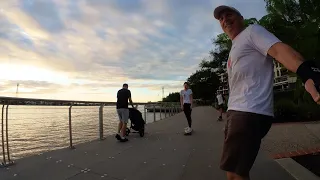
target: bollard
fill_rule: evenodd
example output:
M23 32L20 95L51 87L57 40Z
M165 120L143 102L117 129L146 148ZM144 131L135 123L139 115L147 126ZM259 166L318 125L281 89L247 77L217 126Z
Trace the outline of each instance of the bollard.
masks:
M99 108L99 136L100 140L103 140L104 139L103 134L103 111L104 105L101 105Z

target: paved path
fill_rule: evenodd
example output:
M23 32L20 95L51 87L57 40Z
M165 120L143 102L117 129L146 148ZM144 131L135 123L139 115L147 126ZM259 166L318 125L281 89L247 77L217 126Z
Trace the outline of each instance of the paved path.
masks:
M273 125L269 132L262 142L261 148L272 156L276 156L276 155L280 154L280 157L289 157L313 153L320 152L320 122L312 122L310 123L288 123Z
M12 166L8 169L0 169L0 180L12 179L31 180L62 180L66 179L75 180L94 180L98 179L115 180L200 180L222 180L226 179L224 172L219 169L219 162L222 148L223 136L222 130L224 123L215 121L217 116L217 111L210 107L198 107L193 110L194 128L195 130L193 136L186 136L182 135L183 129L186 125L186 121L182 113L164 120L147 125L147 132L144 138L140 138L138 134L129 134L130 141L126 143L120 143L116 141L114 137L108 137L103 141L95 141L75 146L77 150L63 149L46 153L36 156L29 157L19 160L15 166ZM280 165L267 156L261 151L251 173L252 179L267 180L273 179L290 180L294 180Z

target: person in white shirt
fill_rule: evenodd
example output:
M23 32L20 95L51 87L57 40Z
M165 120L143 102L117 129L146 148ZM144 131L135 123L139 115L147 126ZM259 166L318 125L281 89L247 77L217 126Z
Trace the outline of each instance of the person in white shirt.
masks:
M218 109L220 113L220 115L218 119L218 121L222 121L223 120L222 116L223 112L224 100L223 95L219 92L217 92L217 97L216 95L218 105Z
M305 60L299 53L289 46L281 42L278 38L261 26L257 24L250 25L245 28L244 19L240 12L233 7L225 6L219 6L214 11L214 16L220 23L222 29L232 41L232 45L227 63L227 67L229 84L229 93L227 117L227 122L225 128L225 137L222 156L220 164L220 168L227 172L227 176L228 180L250 180L249 173L255 160L260 148L261 140L268 132L271 126L274 115L273 108L273 58L282 64L289 70L296 73L302 80L306 89L310 94L315 102L320 104L320 70L313 61Z
M184 112L187 119L188 125L189 126L185 128L185 133L188 134L192 132L192 120L191 115L193 103L193 98L192 91L189 87L189 85L186 81L184 84L184 88L180 93L180 100L181 108Z

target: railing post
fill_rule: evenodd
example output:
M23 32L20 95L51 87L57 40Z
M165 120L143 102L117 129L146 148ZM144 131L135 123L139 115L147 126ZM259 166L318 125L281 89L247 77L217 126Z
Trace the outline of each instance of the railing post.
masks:
M3 159L3 163L5 166L6 162L5 152L4 137L4 109L5 105L3 105L2 108L2 113L1 126L1 130L2 134L1 132L2 138L2 147Z
M162 120L162 103L160 106L160 120Z
M13 163L10 158L9 144L8 129L8 113L9 105L7 105L6 108L6 139L7 151L8 165L12 165Z
M144 105L144 113L145 125L147 122L147 115L146 117L147 112L146 105Z
M103 111L104 105L102 104L99 108L99 136L100 140L103 140L104 139L103 134Z
M156 108L155 110L155 104L153 104L153 108L154 120L155 123L156 119L156 110L155 112Z
M167 117L167 113L166 115L167 111L167 106L165 104L164 109L164 113L165 119Z
M70 147L69 145L70 149L75 149L75 148L73 145L72 139L73 141L72 136L72 117L71 119L72 115L71 117L72 113L71 115L72 105L70 105L69 110L69 133Z

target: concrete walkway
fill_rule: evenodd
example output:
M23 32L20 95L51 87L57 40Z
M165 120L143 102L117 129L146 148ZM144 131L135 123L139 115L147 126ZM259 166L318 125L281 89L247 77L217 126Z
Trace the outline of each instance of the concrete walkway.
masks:
M145 137L141 138L138 134L130 134L128 143L120 143L112 136L103 141L95 141L79 145L77 145L75 150L63 149L46 153L36 156L28 157L17 161L17 164L7 169L0 169L0 180L16 179L27 180L62 180L66 179L75 180L94 180L98 179L117 180L216 180L222 180L226 179L225 173L219 169L219 164L223 140L223 134L222 130L224 123L216 122L217 111L210 107L198 107L193 110L194 132L192 136L183 136L183 128L187 125L184 114L180 113L175 116L147 125ZM267 180L275 179L288 180L295 180L282 167L263 152L260 152L257 160L251 172L252 179Z

